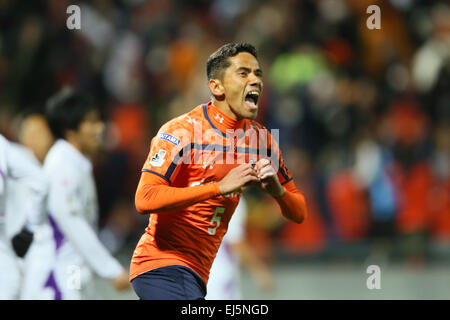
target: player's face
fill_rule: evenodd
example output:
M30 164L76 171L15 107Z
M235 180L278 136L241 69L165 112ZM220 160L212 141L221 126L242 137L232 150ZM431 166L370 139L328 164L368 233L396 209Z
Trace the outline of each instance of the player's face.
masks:
M101 119L99 113L96 111L89 111L86 115L81 123L77 132L78 140L81 151L86 155L91 156L98 152L102 144L103 138L104 127L105 127L104 123Z
M236 116L238 120L246 118L249 119L254 119L257 117L259 97L261 97L263 86L262 77L262 73L257 60L254 56L246 52L242 52L235 56L228 58L231 64L224 73L223 83L225 99L231 110Z
M24 119L21 126L19 134L19 142L30 149L31 149L39 161L43 162L48 151L53 143L53 138L49 128L46 121L44 117L36 114L37 115L31 115Z

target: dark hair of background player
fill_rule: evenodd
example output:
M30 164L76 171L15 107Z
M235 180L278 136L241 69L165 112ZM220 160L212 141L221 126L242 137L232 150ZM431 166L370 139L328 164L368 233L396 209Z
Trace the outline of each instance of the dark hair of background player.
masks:
M100 110L92 98L83 92L72 89L65 89L50 97L47 102L46 109L46 117L51 131L55 138L65 138L66 132L68 130L77 130L87 114L91 111L96 111L100 112Z

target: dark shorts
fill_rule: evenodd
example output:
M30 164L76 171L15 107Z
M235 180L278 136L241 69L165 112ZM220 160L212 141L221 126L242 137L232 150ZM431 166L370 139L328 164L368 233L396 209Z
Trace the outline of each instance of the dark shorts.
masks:
M203 280L191 269L180 265L172 265L151 270L136 277L132 281L133 289L141 300L203 300L206 295L206 286Z

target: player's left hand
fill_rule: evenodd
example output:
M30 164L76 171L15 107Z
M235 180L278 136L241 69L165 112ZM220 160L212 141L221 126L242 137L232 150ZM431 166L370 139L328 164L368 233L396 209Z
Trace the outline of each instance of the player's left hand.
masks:
M277 173L272 165L270 160L265 158L257 161L255 168L258 177L260 181L260 187L274 197L280 197L284 195L285 191L280 182L278 178Z

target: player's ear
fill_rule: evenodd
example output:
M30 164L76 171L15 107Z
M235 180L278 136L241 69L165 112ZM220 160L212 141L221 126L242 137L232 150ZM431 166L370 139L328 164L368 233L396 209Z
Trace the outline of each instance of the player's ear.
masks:
M210 79L208 85L212 94L216 97L220 97L224 96L225 90L222 83L219 79Z

